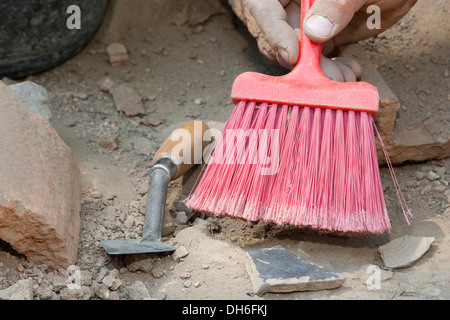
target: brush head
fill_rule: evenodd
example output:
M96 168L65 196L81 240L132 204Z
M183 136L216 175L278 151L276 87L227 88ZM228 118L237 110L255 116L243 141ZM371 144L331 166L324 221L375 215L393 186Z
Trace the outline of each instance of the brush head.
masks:
M373 116L377 115L379 103L379 96L376 88L370 84L365 82L334 82L322 75L315 73L308 74L308 72L301 73L294 71L286 75L277 77L253 72L247 72L242 74L236 78L233 84L231 97L235 104L241 101L256 101L264 103L293 105L309 107L314 107L339 110L350 110L369 113Z
M299 227L341 234L380 234L391 228L385 204L378 164L372 117L368 113L338 110L241 101L237 105L229 119L205 171L194 192L190 195L186 205L191 209L217 216L228 216L253 221L259 220L283 225L287 224Z

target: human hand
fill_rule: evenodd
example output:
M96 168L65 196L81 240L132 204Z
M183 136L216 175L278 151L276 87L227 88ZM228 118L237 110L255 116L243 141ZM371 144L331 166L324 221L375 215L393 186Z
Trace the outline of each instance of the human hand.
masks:
M326 54L332 51L334 47L348 43L356 42L373 36L389 28L404 16L418 0L316 0L307 14L303 25L305 34L312 40L323 44L322 54ZM299 53L300 19L300 0L247 0L247 5L250 12L259 26L266 40L275 52L278 62L286 68L292 68L297 61ZM340 57L332 60L322 57L321 62L322 72L331 79L337 81L355 81L361 71L360 66L352 59ZM368 29L367 20L370 15L366 12L369 5L377 5L381 12L379 29Z

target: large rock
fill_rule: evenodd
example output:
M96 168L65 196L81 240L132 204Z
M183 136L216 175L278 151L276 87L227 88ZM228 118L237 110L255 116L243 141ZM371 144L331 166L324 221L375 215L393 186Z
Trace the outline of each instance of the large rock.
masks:
M81 179L79 170L71 151L47 121L42 117L31 114L21 103L17 95L0 81L0 223L0 238L9 243L18 252L25 255L32 262L38 264L45 264L53 268L65 267L76 263L79 237L81 196Z

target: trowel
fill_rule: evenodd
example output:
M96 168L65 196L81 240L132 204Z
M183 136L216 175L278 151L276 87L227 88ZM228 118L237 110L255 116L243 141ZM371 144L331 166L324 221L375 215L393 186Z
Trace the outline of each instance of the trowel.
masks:
M211 141L203 141L204 132L210 128L203 121L193 120L185 123L172 132L154 156L149 175L149 183L144 222L142 239L106 240L100 242L102 246L108 254L115 255L147 253L170 252L176 249L161 242L161 237L168 185L171 180L175 180L183 175L192 167L196 164L201 163L204 149Z

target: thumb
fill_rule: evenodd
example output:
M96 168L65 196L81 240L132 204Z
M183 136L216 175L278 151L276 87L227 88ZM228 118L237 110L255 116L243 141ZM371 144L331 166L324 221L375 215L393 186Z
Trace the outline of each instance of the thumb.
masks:
M366 1L364 0L316 0L307 14L304 20L303 26L305 34L312 40L316 42L322 43L331 39L344 29L351 20L356 12L363 6Z

